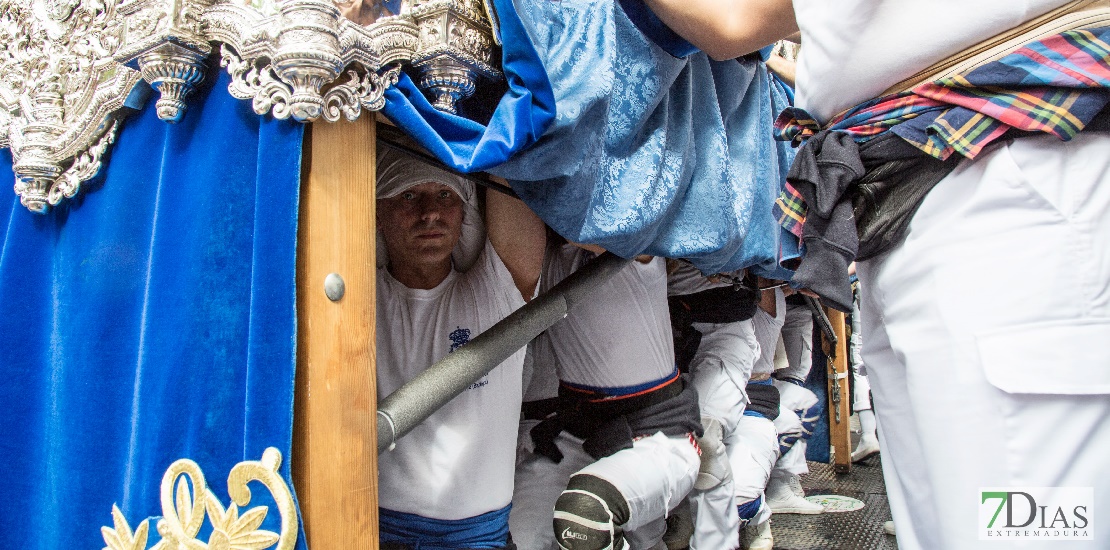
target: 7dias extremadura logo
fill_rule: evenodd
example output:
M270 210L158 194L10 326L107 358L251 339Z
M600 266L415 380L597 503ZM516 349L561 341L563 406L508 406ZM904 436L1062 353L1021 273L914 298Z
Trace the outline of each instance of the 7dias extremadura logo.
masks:
M1094 536L1093 487L1010 487L1006 488L981 488L979 506L979 540L1010 541L1026 539L1045 540L1092 540Z

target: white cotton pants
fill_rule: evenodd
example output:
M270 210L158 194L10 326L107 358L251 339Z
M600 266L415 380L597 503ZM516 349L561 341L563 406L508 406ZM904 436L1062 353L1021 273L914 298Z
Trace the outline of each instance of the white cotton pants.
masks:
M776 370L775 375L779 377L789 377L805 382L812 368L813 340L813 313L806 304L787 304L781 335L787 358L788 367Z
M752 320L720 324L694 323L693 327L702 334L702 340L690 365L693 386L697 392L702 416L712 416L721 423L726 434L731 432L745 410L747 401L745 389L751 375L755 360L760 352Z
M785 299L781 288L774 289L776 300L775 315L771 315L761 308L757 309L751 321L755 332L756 339L760 347L760 352L752 371L753 375L768 375L775 371L775 352L785 319Z
M1091 133L1064 143L1052 137L1025 138L991 147L976 162L964 162L936 186L913 219L906 242L886 255L860 264L863 349L879 424L885 481L900 548L956 550L989 546L979 539L980 487L1094 487L1094 541L1007 541L1001 548L1110 548L1110 298L1110 136Z
M619 490L629 504L630 516L624 527L625 536L632 550L655 550L662 547L662 537L666 530L665 518L691 491L700 463L697 451L689 436L668 437L660 433L635 440L633 447L596 461L582 449L582 440L562 431L555 443L564 456L558 465L544 455L531 454L518 464L510 520L510 528L514 542L522 550L557 550L552 524L554 506L572 475L578 473L595 475L609 482Z
M854 385L853 404L853 410L857 412L872 409L870 383L867 375L860 373L858 368L859 364L853 365L852 373Z
M715 418L723 428L724 442L730 466L734 468L732 478L715 487L703 491L695 490L690 495L695 527L691 542L691 550L734 550L739 547L738 535L739 529L736 494L751 492L751 487L736 487L737 482L746 483L755 476L747 472L736 472L735 467L752 468L750 461L732 461L736 444L744 445L743 435L735 433L747 404L745 388L750 377L755 360L760 352L752 320L721 324L694 323L693 327L703 335L697 352L691 363L693 384L699 395L699 404L702 416ZM757 497L765 484L765 479L763 484L754 488ZM749 449L741 449L741 453L749 454Z
M849 341L852 376L854 385L852 407L855 412L872 409L870 382L867 377L865 365L862 360L861 352L862 348L862 336L859 290L854 296L852 317L851 319L852 333Z
M730 451L729 456L733 471L737 503L749 502L763 496L772 469L778 457L778 441L774 423L770 420L760 416L743 416L735 429L726 441ZM761 523L766 515L752 518L751 524Z
M787 438L796 440L788 451L780 456L776 463L775 468L797 475L802 475L809 472L805 456L809 437L804 431L801 415L805 414L818 403L818 397L810 390L790 382L775 380L773 385L780 390L780 412L774 423L780 439Z

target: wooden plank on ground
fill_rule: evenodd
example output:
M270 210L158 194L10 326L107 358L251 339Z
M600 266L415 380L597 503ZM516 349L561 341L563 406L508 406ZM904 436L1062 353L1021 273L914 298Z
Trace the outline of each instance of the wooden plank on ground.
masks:
M314 550L378 549L376 424L375 353L375 242L374 236L375 117L364 113L357 122L315 123L307 128L302 176L297 261L298 335L292 475L302 511L308 546ZM336 272L344 281L344 295L337 301L330 300L324 292L326 276Z

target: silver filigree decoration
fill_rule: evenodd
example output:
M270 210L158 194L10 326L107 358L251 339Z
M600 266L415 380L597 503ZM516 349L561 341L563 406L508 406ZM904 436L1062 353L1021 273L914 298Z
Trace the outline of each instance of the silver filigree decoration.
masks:
M56 205L64 198L72 198L79 190L81 183L95 176L101 166L101 160L110 145L115 141L120 123L116 119L111 119L100 138L88 149L78 154L69 168L62 175L59 181L51 188L47 197L47 202L52 205Z
M405 64L419 71L418 84L429 92L437 109L455 113L457 101L472 94L480 78L500 78L494 60L496 46L483 0L403 0L399 14L386 16L365 27L344 18L333 0L0 0L0 39L8 45L0 55L0 147L11 147L17 179L15 190L27 208L41 213L78 192L82 183L95 175L117 134L125 100L142 78L160 94L155 107L159 118L176 123L186 112L189 94L205 79L209 55L219 46L223 65L233 78L228 91L237 98L250 100L256 113L301 121L355 119L364 110L382 109L385 90L396 83Z
M271 111L276 118L283 119L291 115L297 118L298 114L292 110L297 106L293 101L294 89L279 78L269 66L258 67L241 59L230 48L224 47L221 52L221 63L233 78L228 90L234 97L252 100L252 107L256 113L261 114ZM372 72L359 73L353 70L347 71L348 81L333 86L322 96L316 116L322 116L327 122L336 122L341 115L352 121L356 119L363 108L373 111L384 107L384 91L398 81L401 66L395 66L379 74ZM317 105L314 101L309 107L316 109Z
M82 181L93 176L107 147L115 137L118 113L128 95L140 78L139 73L118 65L111 57L121 45L122 28L115 0L34 0L21 2L0 0L0 39L8 46L0 55L0 146L11 147L16 177L15 191L26 208L40 213L77 192Z
M277 471L282 461L280 452L274 448L267 448L260 461L244 461L232 468L228 478L228 492L233 502L225 508L217 497L208 489L202 470L193 460L181 459L170 465L163 477L161 485L161 502L163 517L156 525L161 539L151 550L185 549L262 550L276 545L276 550L291 550L295 545L298 529L297 513L291 492ZM107 550L145 550L149 531L148 520L144 519L133 531L118 506L112 505L113 527L102 526L101 531ZM247 484L252 481L259 482L270 491L281 518L280 533L259 529L269 512L267 506L257 506L240 515L239 509L250 504L251 494ZM213 528L206 544L197 539L206 516Z
M279 0L269 9L259 10L250 3L215 0L130 0L120 9L135 21L127 23L127 47L116 57L124 62L137 64L149 82L163 94L167 117L180 117L181 99L194 84L185 75L193 75L196 82L203 74L203 60L211 51L204 40L223 43L221 58L233 80L228 89L235 97L252 101L254 112L303 121L358 116L362 109L373 109L384 89L397 81L390 67L407 62L422 70L421 85L432 91L437 107L454 113L456 99L472 94L478 77L498 77L501 73L491 65L494 51L491 27L480 3L473 0L435 0L410 7L405 1L399 14L382 18L365 27L344 18L333 0ZM179 1L194 14L194 18L171 17L166 5ZM424 32L429 25L442 27L442 32ZM148 75L173 74L173 80ZM345 82L336 81L346 74Z
M372 111L380 110L385 104L384 91L398 81L401 70L400 66L395 66L380 75L372 72L368 72L361 76L355 71L348 71L349 81L332 87L324 96L325 108L323 114L326 121L336 122L341 114L351 121L356 120L362 108Z
M455 113L457 101L472 94L479 77L499 78L501 72L491 64L493 53L493 31L481 0L418 0L411 11L420 29L420 49L410 62L421 71L420 86L433 94L435 108L448 112Z

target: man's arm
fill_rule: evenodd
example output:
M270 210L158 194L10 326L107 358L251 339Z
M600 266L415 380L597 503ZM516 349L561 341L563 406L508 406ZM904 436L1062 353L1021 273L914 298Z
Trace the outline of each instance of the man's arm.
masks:
M768 59L766 63L767 67L791 87L795 87L796 63L773 53Z
M716 60L732 59L751 52L798 32L791 0L644 0L654 13L674 31Z
M486 193L486 224L487 234L491 244L508 270L525 301L530 301L535 292L542 267L543 257L546 245L546 230L542 221L521 201L504 193L492 190ZM495 177L494 182L507 186L504 180Z

